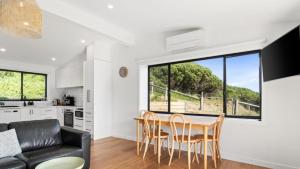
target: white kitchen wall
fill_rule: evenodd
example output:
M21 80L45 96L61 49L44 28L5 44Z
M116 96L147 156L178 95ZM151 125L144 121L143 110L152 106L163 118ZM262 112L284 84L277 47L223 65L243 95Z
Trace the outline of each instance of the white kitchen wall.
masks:
M51 66L44 65L40 65L27 63L22 62L12 61L1 59L0 60L0 69L16 70L21 71L26 71L31 72L42 73L47 74L47 102L36 102L36 104L51 104L52 100L56 98L60 98L62 94L62 90L56 89L55 84L55 68ZM7 102L7 104L12 104L12 102ZM20 102L16 102L19 103L20 105Z
M300 94L300 76L296 76L269 82L263 84L262 97L262 113L263 121L239 119L226 119L224 125L222 137L222 150L223 158L243 162L279 169L293 169L300 168L300 163L299 159L300 153L300 148L298 144L300 140L300 136L297 131L300 127L298 120L300 117L300 106L298 97ZM146 104L147 96L145 92L146 85L145 84L147 76L145 69L145 64L164 62L163 61L184 59L194 57L198 58L205 57L217 54L224 54L247 50L258 49L261 44L255 44L251 43L247 44L202 50L195 52L173 55L166 54L164 48L164 37L146 37L144 38L137 38L137 45L132 47L116 46L113 51L113 136L134 140L136 128L133 118L137 116L139 109L145 108ZM121 78L118 74L119 68L125 65L129 70L128 78ZM270 34L268 39L274 39L275 35L278 36L279 32L286 32L293 27L283 27L274 33Z

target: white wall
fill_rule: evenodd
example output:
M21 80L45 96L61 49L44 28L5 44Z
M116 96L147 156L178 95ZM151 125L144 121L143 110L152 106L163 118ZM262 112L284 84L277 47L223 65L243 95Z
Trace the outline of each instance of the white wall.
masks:
M51 102L51 101L56 98L60 98L62 93L62 91L55 88L55 68L51 66L40 65L27 63L14 61L5 60L1 59L0 62L0 69L16 70L21 71L26 71L31 72L42 73L47 74L47 96L48 100L46 100Z
M300 163L298 159L300 155L300 149L297 143L300 141L300 137L297 131L300 127L298 120L300 117L300 105L297 100L300 93L300 76L296 76L269 82L263 84L262 113L263 121L236 119L226 119L224 125L222 140L222 150L223 158L260 165L272 168L285 169L300 168ZM190 58L194 57L198 58L205 57L217 54L223 54L260 48L263 44L248 43L250 44L236 45L219 48L207 49L183 54L171 55L165 53L163 37L148 37L137 39L137 45L132 47L115 46L113 53L113 136L134 140L136 127L133 118L137 116L139 109L145 107L146 96L144 91L147 86L139 85L139 83L145 83L146 73L139 73L139 67L144 68L146 64L157 63L172 60L177 60ZM121 78L118 74L119 68L125 65L129 70L128 78ZM289 31L285 27L279 31ZM274 36L267 39L274 39Z

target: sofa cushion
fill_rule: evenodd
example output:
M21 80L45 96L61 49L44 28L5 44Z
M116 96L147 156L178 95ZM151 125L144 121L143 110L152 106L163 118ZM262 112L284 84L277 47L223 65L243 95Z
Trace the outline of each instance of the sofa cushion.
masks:
M16 158L12 157L7 157L5 158L1 158L0 161L0 169L26 169L26 164L22 161Z
M8 127L10 129L15 129L17 134L18 138L22 151L23 152L31 151L39 149L58 145L62 144L62 141L60 127L58 120L51 119L49 120L40 120L34 121L18 122L10 123Z
M18 139L16 134L15 129L11 129L6 131L0 132L0 158L7 157L11 157L21 153L22 152L19 144Z
M57 145L59 146L55 146L42 149L33 151L27 152L17 155L17 157L24 161L27 165L27 168L29 169L33 169L39 164L42 162L50 160L56 158L70 156L82 157L83 153L82 149L78 148L78 147L63 145Z
M0 132L8 130L8 125L6 124L0 124Z

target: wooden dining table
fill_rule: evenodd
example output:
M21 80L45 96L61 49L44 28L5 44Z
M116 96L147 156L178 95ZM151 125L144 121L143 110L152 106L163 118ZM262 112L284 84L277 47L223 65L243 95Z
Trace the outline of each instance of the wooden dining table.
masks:
M213 128L216 122L216 120L192 120L192 129L201 132L203 132L204 138L204 159L203 157L204 163L204 169L207 169L207 158L208 140L208 130ZM140 126L144 124L144 120L142 117L134 118L135 122L136 120L136 152L138 156L140 152ZM168 119L169 118L161 118L161 126L164 127L169 127L170 129L170 123ZM158 154L160 151L161 147L160 146L158 146ZM158 155L158 163L160 160L160 155L159 153ZM158 139L158 145L159 145L160 145L160 139ZM150 121L148 120L151 124L151 119ZM178 124L181 124L179 121Z

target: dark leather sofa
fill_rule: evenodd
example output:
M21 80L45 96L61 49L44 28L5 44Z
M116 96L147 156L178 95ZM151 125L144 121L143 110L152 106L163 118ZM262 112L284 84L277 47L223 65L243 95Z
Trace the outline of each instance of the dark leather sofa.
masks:
M70 156L82 157L85 161L84 169L88 169L90 166L90 153L91 135L87 132L77 130L70 128L60 127L58 120L37 120L39 121L16 122L8 124L0 124L0 132L3 131L15 128L22 151L22 153L17 155L13 157L0 158L0 169L33 169L40 163L54 158Z

